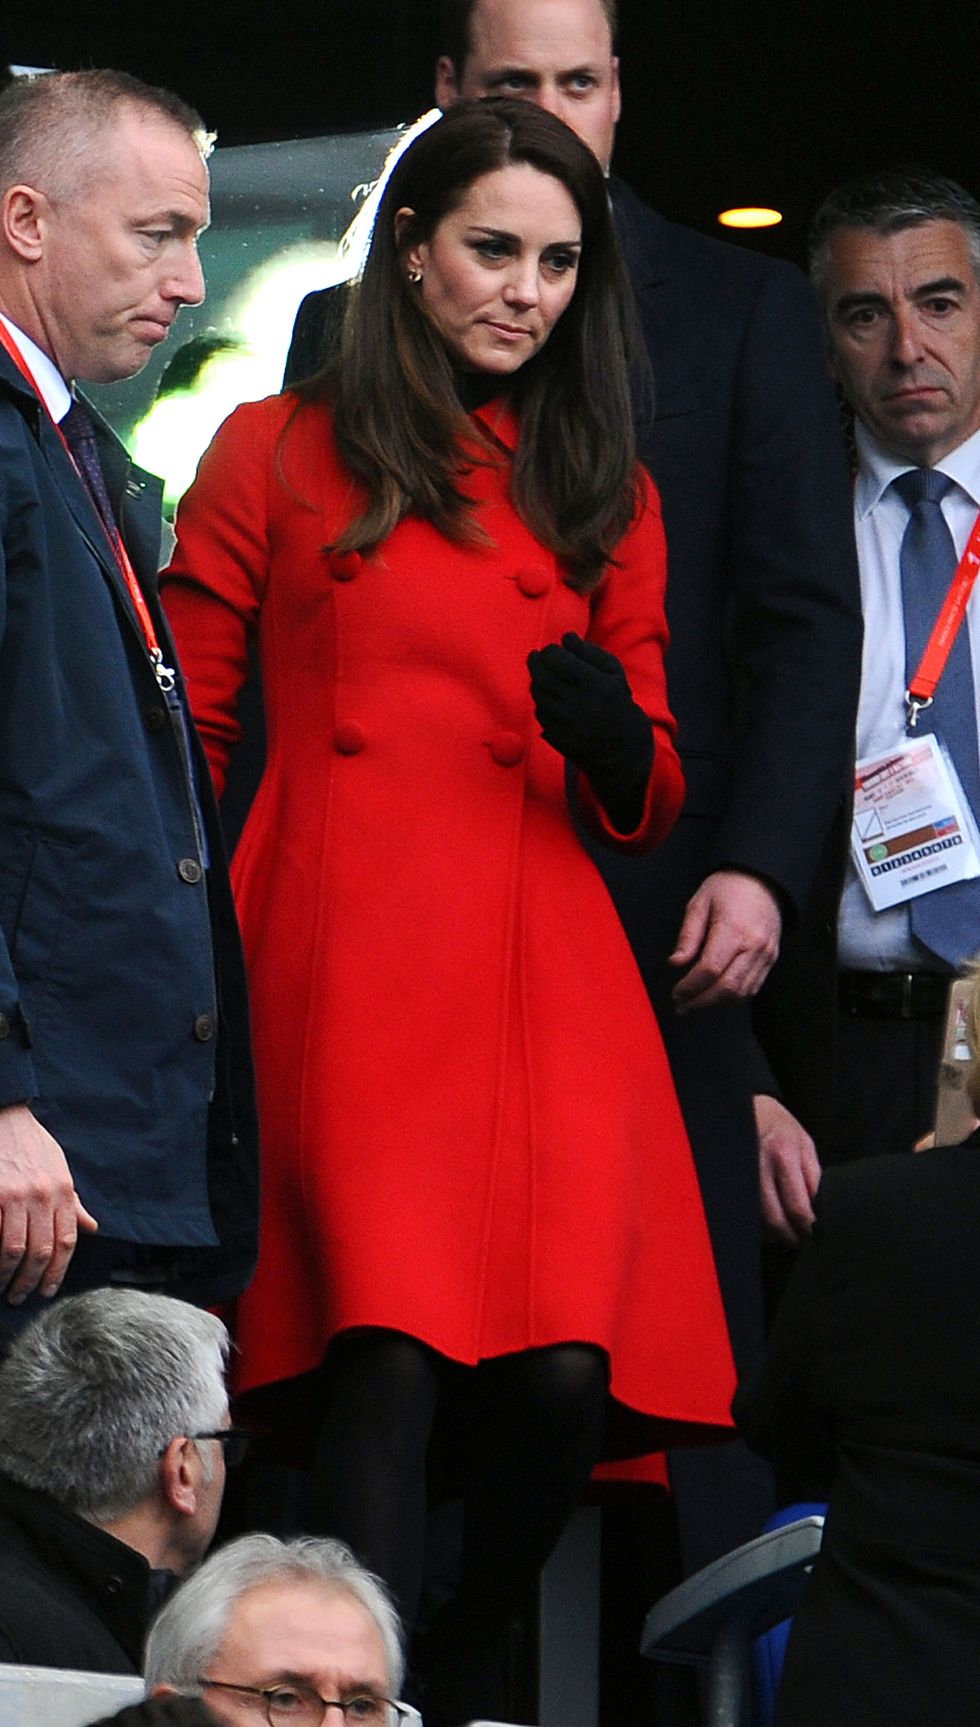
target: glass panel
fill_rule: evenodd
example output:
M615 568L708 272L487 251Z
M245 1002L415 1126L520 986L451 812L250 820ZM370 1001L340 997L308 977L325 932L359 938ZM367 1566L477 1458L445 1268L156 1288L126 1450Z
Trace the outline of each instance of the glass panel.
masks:
M165 477L168 515L192 478L198 459L219 424L238 402L257 399L279 390L295 314L306 292L349 278L359 269L378 195L370 196L391 151L436 117L433 113L411 128L216 149L211 161L212 223L199 246L209 293L203 306L183 308L171 337L157 348L143 371L130 380L85 389L143 467Z

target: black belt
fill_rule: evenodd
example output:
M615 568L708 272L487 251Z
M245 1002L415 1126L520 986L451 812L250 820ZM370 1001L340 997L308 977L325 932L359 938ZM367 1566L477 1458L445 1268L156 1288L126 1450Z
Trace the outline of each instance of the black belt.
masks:
M906 1020L940 1017L945 1013L951 976L947 974L924 972L843 971L838 976L838 1000L841 1011L849 1016Z

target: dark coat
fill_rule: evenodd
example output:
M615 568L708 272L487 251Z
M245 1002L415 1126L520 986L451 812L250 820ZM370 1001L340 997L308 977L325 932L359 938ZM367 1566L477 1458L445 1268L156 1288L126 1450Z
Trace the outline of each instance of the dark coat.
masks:
M677 1017L669 1001L677 973L667 965L689 898L710 871L724 866L757 874L774 887L785 910L784 945L817 952L828 981L834 975L833 925L844 835L839 816L852 748L860 666L861 621L849 478L810 285L796 268L667 222L614 180L614 211L654 372L655 418L639 444L661 492L668 546L668 687L688 789L681 820L655 856L633 860L595 854L627 929L660 1019L701 1179L737 1360L748 1363L762 1338L757 1256L759 1225L756 1143L750 1107L750 1075L754 1073L748 1007L740 1003ZM778 1012L768 1056L781 1082L789 1071L796 1107L826 1091L830 1070L829 1019L801 1038L799 1018ZM796 1067L811 1063L810 1083L800 1084Z
M980 1693L980 1345L977 1250L980 1239L980 1132L963 1145L861 1162L825 1171L817 1200L817 1224L780 1310L763 1368L739 1391L734 1410L746 1437L781 1462L807 1472L814 1493L832 1483L823 1547L793 1626L776 1719L784 1727L973 1727Z
M110 1673L140 1672L143 1644L148 1625L154 1574L143 1555L66 1509L46 1495L23 1487L0 1473L0 1662Z
M243 968L206 765L194 740L197 782L210 846L210 869L203 870L176 716L161 694L128 594L97 515L50 418L6 354L0 352L0 1106L26 1100L65 1150L81 1198L108 1237L196 1249L193 1282L180 1292L216 1299L240 1289L253 1267L257 1210L254 1129ZM108 487L169 664L173 647L155 596L161 485L134 467L107 427L99 426L100 446Z

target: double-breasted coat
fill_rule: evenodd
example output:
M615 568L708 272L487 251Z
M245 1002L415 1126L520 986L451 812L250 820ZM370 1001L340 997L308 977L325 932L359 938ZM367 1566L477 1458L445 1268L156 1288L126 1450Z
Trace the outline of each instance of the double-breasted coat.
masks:
M664 549L658 502L650 485L617 561L591 596L579 596L512 507L507 488L518 426L498 403L480 412L497 452L474 465L466 481L486 543L460 546L411 516L372 554L330 553L358 498L333 444L328 408L288 395L238 409L217 435L178 514L178 546L164 587L195 713L220 788L231 744L250 631L258 636L269 736L268 766L235 858L235 884L251 979L266 1176L260 1271L239 1307L243 1390L315 1368L333 1334L359 1325L398 1328L462 1363L557 1341L591 1341L610 1353L613 1395L649 1415L723 1425L732 1366L697 1183L656 1023L614 909L567 816L564 761L538 735L525 656L573 629L617 653L655 730L655 758L642 823L633 835L616 835L584 785L577 788L588 821L614 843L645 848L672 825L683 794L664 682Z

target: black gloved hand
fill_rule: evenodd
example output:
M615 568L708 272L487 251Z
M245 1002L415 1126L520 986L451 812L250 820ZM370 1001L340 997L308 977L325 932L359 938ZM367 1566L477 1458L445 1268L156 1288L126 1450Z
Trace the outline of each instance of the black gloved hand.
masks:
M528 655L532 697L544 740L586 774L595 793L620 832L629 833L639 822L654 753L651 719L634 700L624 668L615 655L569 631L562 639Z

